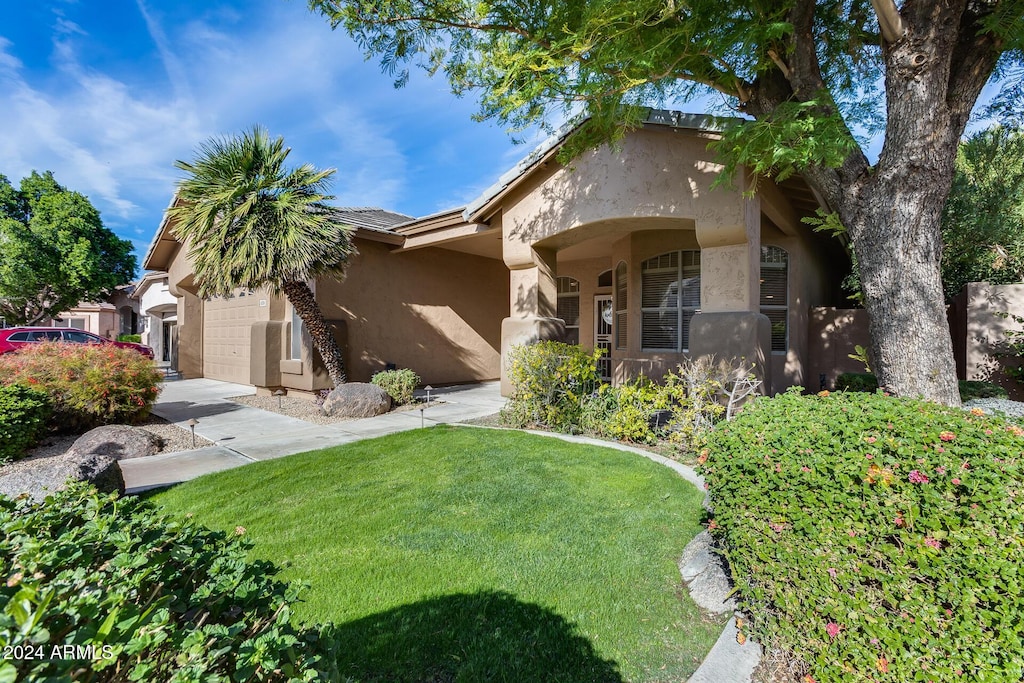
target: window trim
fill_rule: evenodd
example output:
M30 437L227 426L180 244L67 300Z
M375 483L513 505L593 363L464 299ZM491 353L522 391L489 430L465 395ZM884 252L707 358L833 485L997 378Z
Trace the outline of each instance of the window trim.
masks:
M576 344L579 344L580 332L580 321L582 317L580 307L581 303L580 290L580 281L570 276L558 276L556 279L556 317L562 319L565 324L565 331L576 330ZM577 316L575 325L570 325L567 320L558 314L557 307L558 302L564 299L570 299L575 297L576 301ZM563 285L567 288L563 292ZM575 285L575 291L571 288ZM568 340L569 336L567 333L566 337Z
M629 268L625 260L620 260L616 265L613 272L613 312L614 316L613 335L613 349L618 350L626 350L628 346L628 284ZM623 325L626 329L620 329Z

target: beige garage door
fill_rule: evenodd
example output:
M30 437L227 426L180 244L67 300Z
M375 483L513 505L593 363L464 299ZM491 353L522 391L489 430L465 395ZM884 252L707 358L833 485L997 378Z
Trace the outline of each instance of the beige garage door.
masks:
M206 302L204 313L203 375L208 378L244 384L250 384L250 325L259 318L258 298L254 296L244 296L227 299L217 299Z

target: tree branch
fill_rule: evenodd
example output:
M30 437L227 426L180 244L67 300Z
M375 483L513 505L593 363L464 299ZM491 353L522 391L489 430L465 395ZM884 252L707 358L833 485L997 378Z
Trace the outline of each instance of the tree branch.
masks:
M906 27L896 5L894 0L870 0L875 11L883 38L891 44L898 42L906 34Z

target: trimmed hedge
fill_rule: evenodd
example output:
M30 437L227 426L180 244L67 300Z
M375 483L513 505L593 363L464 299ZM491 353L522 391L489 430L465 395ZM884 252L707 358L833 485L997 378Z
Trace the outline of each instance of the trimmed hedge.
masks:
M1024 673L1024 583L1020 574L1024 561L1024 430L996 418L930 403L867 393L841 393L801 396L798 389L772 399L759 398L735 420L717 427L700 458L715 516L708 525L722 543L754 631L766 646L788 650L807 666L810 678L820 683L854 681L903 682L1019 681Z
M159 392L161 374L152 362L135 351L108 345L88 345L53 343L41 343L27 346L19 351L0 356L0 385L18 383L40 390L48 395L53 411L53 425L60 430L70 432L80 431L107 424L135 423L147 418Z
M251 545L242 540L245 531L240 526L232 537L205 529L190 519L175 519L157 514L151 505L136 498L99 497L91 487L78 483L39 504L0 497L0 556L4 558L5 582L0 584L0 647L16 655L0 661L0 680L93 681L165 681L190 682L338 680L330 639L315 629L298 630L290 624L290 607L297 599L297 589L273 579L278 570L270 562L246 560Z
M8 460L21 458L27 449L33 446L45 429L51 410L48 398L45 393L17 384L6 386L0 386L0 464Z
M141 343L141 334L120 334L116 337L118 342L126 342Z
M961 400L965 402L977 398L998 398L1005 399L1009 397L1006 390L999 386L989 382L960 380L958 383ZM873 373L843 373L836 378L836 391L873 392L878 389L878 381Z
M414 395L414 391L420 382L420 377L413 371L409 369L402 369L398 370L389 370L376 373L371 377L371 382L385 391L392 399L396 405L402 405L412 402Z

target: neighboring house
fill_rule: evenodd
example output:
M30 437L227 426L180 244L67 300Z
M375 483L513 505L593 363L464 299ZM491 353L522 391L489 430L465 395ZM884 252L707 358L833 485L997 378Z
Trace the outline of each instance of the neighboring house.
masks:
M134 285L128 284L116 288L105 302L82 302L72 309L63 312L39 324L60 327L71 327L94 333L109 339L115 339L122 334L136 334L138 330L138 302L132 298Z
M158 363L171 364L173 361L176 336L177 312L177 298L169 292L168 274L164 272L147 273L136 285L133 296L137 303L139 312L139 332L142 343L154 349L154 357Z
M412 368L430 385L499 378L509 347L536 339L561 338L609 351L601 371L614 382L643 373L656 378L690 355L741 356L754 364L771 392L808 382L808 317L811 306L836 305L848 261L840 245L800 222L820 205L799 177L779 184L738 173L733 188L711 188L721 168L706 145L717 136L704 117L655 110L643 127L626 135L616 150L606 147L581 155L567 168L554 158L565 136L550 139L467 206L415 220L379 209L339 209L342 219L354 226L357 251L342 281L324 277L313 284L317 299L341 340L351 380L362 381L389 366ZM232 299L199 300L185 246L176 241L166 216L145 257L144 268L167 272L169 293L177 298L178 347L177 368L187 377L204 376L270 388L280 387L309 391L330 385L287 301L263 292L238 292Z

